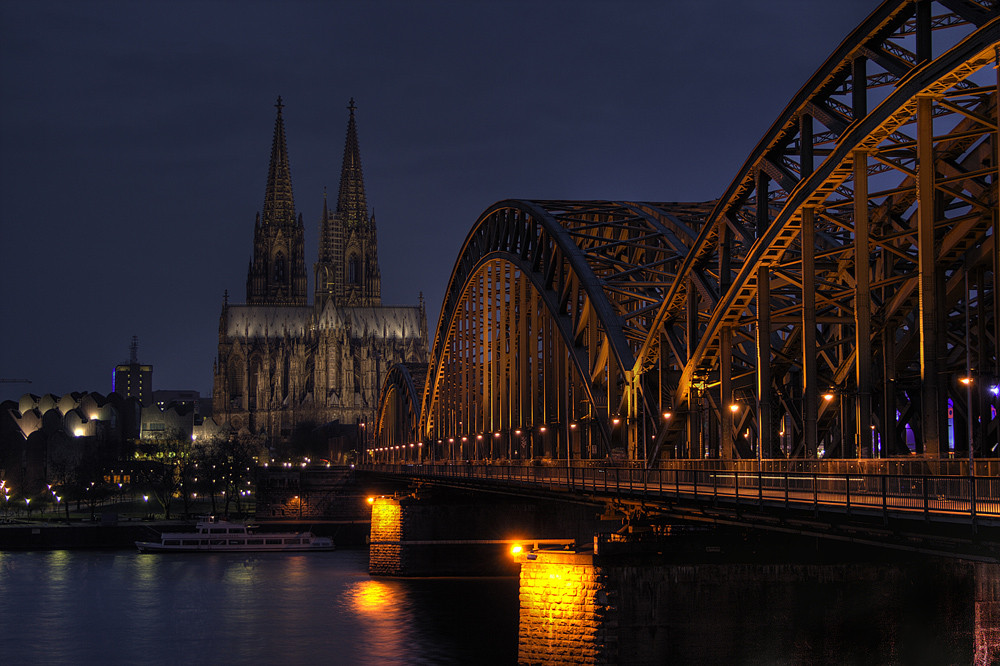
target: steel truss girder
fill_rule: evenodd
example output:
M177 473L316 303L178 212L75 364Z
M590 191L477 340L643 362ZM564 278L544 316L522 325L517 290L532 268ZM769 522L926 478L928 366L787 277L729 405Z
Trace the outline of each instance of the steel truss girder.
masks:
M853 92L851 76L858 78L854 60L877 47L885 52L903 53L886 45L908 31L916 31L912 3L886 2L847 40L796 97L755 150L707 220L654 319L651 333L637 355L634 376L649 372L664 352L685 369L672 400L677 405L687 405L692 388L718 372L719 337L724 327L733 328L735 391L754 396L753 382L740 384L741 368L754 373L753 334L741 332L741 327L753 326L758 299L757 281L764 267L772 268L769 296L772 319L772 364L791 357L799 332L782 326L798 309L790 288L802 289L802 280L788 279L786 264L799 236L804 209L817 210L816 249L816 320L821 326L817 360L829 367L835 381L842 382L859 366L852 350L886 325L873 292L874 325L863 339L845 332L859 323L851 297L856 297L853 188L847 186L853 178L855 154L883 157L889 151L908 153L914 167L897 169L912 183L916 172L916 142L901 132L914 115L918 96L948 100L932 106L935 121L956 114L968 121L934 139L936 151L946 152L950 144L972 146L980 139L991 150L995 128L995 87L965 80L995 59L993 49L998 40L997 7L983 8L991 18L978 29L964 21L934 19L933 29L961 29L969 33L953 48L933 60L904 57L892 62L897 86L870 112ZM948 230L954 246L964 251L978 239L993 244L982 235L996 206L996 161L980 166L961 150L950 151L971 164L968 169L937 154L934 170L946 174L933 184L939 200L980 211L963 229ZM718 262L717 280L726 287L717 301L702 303L696 348L686 359L659 349L665 333L680 331L691 278ZM872 231L866 246L906 257L914 254L900 242L895 248L881 236L883 229L901 239L915 234L906 220L893 231L891 223L914 205L900 202L880 210L876 199L888 200L893 191L877 190L868 194ZM875 291L893 282L913 283L904 268L873 275L865 289ZM824 116L837 141L833 149L820 151L814 147L832 139L812 131L810 113ZM859 115L850 118L851 105L829 100L833 93L853 96ZM867 177L896 168L867 165ZM909 63L910 70L903 75L900 63ZM809 163L792 161L807 154ZM953 252L937 257L944 264ZM802 146L808 139L812 145L808 153ZM815 156L823 159L818 166L812 163ZM859 78L870 85L871 76ZM935 227L942 234L944 221Z
M622 401L617 389L611 392L617 402L597 398L595 382L611 363L615 369L613 375L627 382L634 363L635 350L648 334L649 318L662 299L662 288L672 280L679 260L685 255L710 204L679 204L543 201L506 201L497 203L482 214L464 244L450 280L436 334L426 386L422 398L420 430L423 437L443 436L445 424L435 423L435 405L449 381L449 350L468 298L480 298L471 287L484 267L501 260L528 279L556 328L595 415L606 445L611 440L611 418L620 414L626 419L636 409Z

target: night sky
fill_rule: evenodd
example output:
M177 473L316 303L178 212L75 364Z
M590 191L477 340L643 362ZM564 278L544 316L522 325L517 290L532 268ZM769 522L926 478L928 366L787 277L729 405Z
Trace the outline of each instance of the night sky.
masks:
M139 336L139 360L154 365L154 389L195 389L210 397L223 291L243 303L255 214L262 207L277 95L282 95L296 207L304 215L310 296L324 186L335 202L350 98L354 97L368 200L378 222L383 304L413 306L424 292L431 336L456 256L475 219L492 203L509 198L701 201L718 197L787 102L844 38L877 6L876 0L690 1L277 2L117 2L1 0L0 31L0 378L30 378L32 385L0 383L0 400L30 393L111 392L112 366L128 359L130 336Z

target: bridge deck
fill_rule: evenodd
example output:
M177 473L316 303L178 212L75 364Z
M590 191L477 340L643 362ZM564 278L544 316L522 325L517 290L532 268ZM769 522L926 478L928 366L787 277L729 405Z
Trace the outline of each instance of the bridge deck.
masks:
M573 499L618 500L686 516L736 521L748 525L802 529L804 515L811 528L833 538L843 538L843 531L893 547L900 547L899 542L926 542L906 549L975 553L1000 552L994 536L1000 529L1000 478L896 474L747 471L719 469L674 469L603 466L549 466L439 463L366 465L361 468L379 474L494 491L555 495ZM945 547L940 545L942 538L950 543Z

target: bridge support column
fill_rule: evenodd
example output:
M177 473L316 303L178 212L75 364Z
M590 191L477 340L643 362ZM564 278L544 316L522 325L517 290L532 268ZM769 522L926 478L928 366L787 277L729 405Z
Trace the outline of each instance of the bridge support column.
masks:
M816 349L815 261L815 212L811 207L802 210L801 246L802 250L802 357L802 408L804 432L803 437L806 458L815 458L817 454L818 434L818 397Z
M695 388L688 391L686 424L687 454L689 458L704 459L704 452L701 446L701 435L700 388ZM686 307L686 349L688 360L694 354L698 339L698 291L692 283L688 289ZM661 338L661 350L666 343L665 339Z
M757 279L758 285L757 322L757 376L758 418L757 458L772 458L774 450L774 433L772 412L773 398L772 400L773 388L771 368L770 313L771 304L770 293L770 275L768 266L761 266L758 271Z
M1000 312L1000 291L997 284L997 277L1000 273L1000 231L1000 197L997 197L993 210L993 242L992 265L994 278L992 287L993 297L992 301L994 317L993 336L994 340L993 353L993 365L994 375L1000 380L1000 316L995 315ZM997 130L993 135L994 150L993 157L998 172L994 178L1000 181L1000 49L996 49L997 99L994 105ZM1000 415L998 413L996 439L1000 446ZM981 444L983 451L991 449L984 436ZM983 304L979 305L982 313Z
M855 262L855 368L857 391L857 399L855 405L855 435L853 439L857 457L861 457L865 442L870 441L872 424L871 389L871 305L869 255L869 231L867 153L859 150L854 152L854 215L855 221L854 248ZM848 458L852 452L844 451L844 456ZM863 59L857 58L855 64Z
M735 413L732 408L737 406L734 400L732 381L732 328L728 326L722 326L719 338L720 352L720 418L719 457L723 459L730 460L734 458L734 449Z
M758 434L757 439L757 459L773 456L772 396L773 386L771 369L770 314L771 305L769 268L763 264L757 270L757 333L756 337L757 415ZM756 219L758 239L765 234L770 223L769 199L768 192L769 176L762 170L757 173L756 186L757 194Z
M917 186L918 208L918 273L921 389L921 425L923 444L923 452L927 457L938 458L941 454L941 424L940 413L943 408L939 393L938 360L939 349L938 334L939 305L937 292L936 247L934 230L935 206L935 170L933 136L933 103L930 97L920 97L917 101L917 151L918 161Z

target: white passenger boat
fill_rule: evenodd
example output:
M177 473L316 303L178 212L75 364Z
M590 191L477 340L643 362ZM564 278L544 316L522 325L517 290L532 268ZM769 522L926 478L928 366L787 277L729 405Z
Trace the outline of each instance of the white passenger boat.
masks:
M229 522L210 516L202 519L197 523L195 532L163 532L159 542L134 542L141 553L175 552L272 552L329 551L335 548L332 539L328 537L318 537L309 532L256 532L253 526Z

